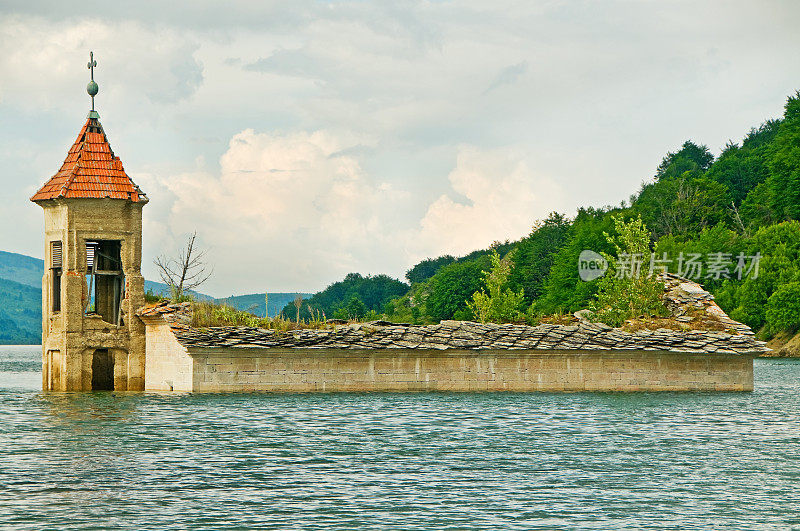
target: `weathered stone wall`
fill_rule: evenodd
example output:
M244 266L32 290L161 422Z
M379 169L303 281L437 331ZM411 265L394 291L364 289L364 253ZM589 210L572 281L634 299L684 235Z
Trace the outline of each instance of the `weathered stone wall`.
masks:
M726 354L716 355L642 351L603 352L566 350L538 351L457 350L453 351L389 350L270 349L189 349L193 364L191 390L198 392L258 392L416 391L751 391L753 387L752 357ZM168 352L164 350L158 378L162 381L180 382L187 350L170 343ZM148 389L164 389L163 384L152 383L148 372ZM154 341L165 332L153 329ZM153 350L148 346L148 371Z

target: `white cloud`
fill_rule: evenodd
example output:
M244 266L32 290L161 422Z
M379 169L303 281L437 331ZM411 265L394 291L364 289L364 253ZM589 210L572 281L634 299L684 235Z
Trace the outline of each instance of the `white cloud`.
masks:
M459 255L487 246L494 240L516 239L528 233L535 219L545 218L549 212L562 210L564 203L563 193L559 186L549 178L535 174L521 150L508 148L488 150L482 150L473 146L465 146L459 150L456 167L448 176L454 192L464 197L465 201L454 200L450 194L444 194L431 204L420 224L420 231L416 241L417 256L421 258L434 253Z
M83 90L88 80L88 50L94 50L97 63L95 78L101 88L97 100L102 109L117 106L129 107L146 95L150 104L173 104L191 97L203 83L203 66L194 56L199 46L197 39L191 32L149 27L136 22L113 22L95 19L51 21L41 18L10 16L3 19L0 28L0 72L16 74L0 76L0 93L5 101L29 109L72 109L77 104L85 108L89 99Z
M455 167L449 174L450 191L432 202L421 219L405 222L397 218L416 198L386 182L378 182L365 172L358 154L365 141L355 136L326 131L259 134L250 128L235 135L220 160L219 173L202 170L175 176L144 176L141 185L153 199L146 212L146 240L153 249L177 249L187 233L197 230L203 244L209 248L209 261L215 265L215 275L206 288L219 295L227 294L222 290L251 291L261 282L264 289L318 289L352 271L401 275L416 260L445 253L462 254L486 246L496 239L514 239L527 234L534 220L562 207L562 190L549 179L535 174L520 149L508 148L485 150L471 146L460 147ZM321 279L321 283L309 286L309 279Z
M386 219L408 196L386 183L374 183L364 172L357 157L348 153L362 144L356 137L321 131L280 134L260 133L248 129L235 135L221 159L219 174L198 172L146 180L163 197L172 197L153 213L159 220L149 236L164 238L157 246L176 246L183 234L196 230L210 250L210 258L217 267L216 280L209 285L219 290L224 286L236 290L253 289L254 283L263 282L265 289L309 289L309 278L332 281L369 263L379 272L402 263L402 249L392 241L393 231L387 227ZM240 278L243 270L252 271L252 277Z
M155 255L175 248L183 234L197 228L217 267L212 289L221 294L262 289L316 289L350 271L401 274L420 257L471 251L494 240L519 237L551 210L619 203L650 176L663 155L689 138L718 148L766 118L779 115L785 97L797 88L800 36L794 24L800 4L767 0L766 4L736 0L721 6L680 1L654 4L615 0L604 2L378 2L246 2L188 4L156 2L89 4L8 0L0 8L0 187L4 206L0 211L0 241L4 250L41 254L41 213L26 198L58 169L88 110L86 61L92 48L98 61L99 109L112 144L130 174L152 198L145 212L145 272Z

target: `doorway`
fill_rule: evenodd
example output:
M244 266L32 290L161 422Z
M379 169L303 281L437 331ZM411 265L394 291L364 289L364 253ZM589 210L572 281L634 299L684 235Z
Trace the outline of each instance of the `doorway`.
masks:
M92 390L114 390L114 361L113 356L108 349L98 349L94 351L92 361Z

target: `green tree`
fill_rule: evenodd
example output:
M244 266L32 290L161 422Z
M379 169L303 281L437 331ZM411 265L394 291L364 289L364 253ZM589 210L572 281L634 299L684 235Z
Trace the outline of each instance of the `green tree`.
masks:
M634 212L640 214L647 225L653 227L656 237L672 234L696 234L704 228L730 219L729 210L731 203L728 190L724 184L704 176L693 176L688 172L683 175L658 181L644 186L632 206Z
M472 316L466 302L481 286L483 277L483 271L490 266L490 259L485 255L477 259L454 263L442 268L428 281L424 291L421 295L425 315L434 322L453 318L468 319Z
M766 311L766 319L771 332L776 333L782 330L793 332L797 331L800 326L800 282L791 282L780 286L767 300Z
M769 162L771 196L773 203L773 208L783 219L800 219L800 90L795 95L789 98L785 107L784 119L772 144Z
M384 305L384 311L387 319L397 322L411 323L416 324L427 324L429 319L424 310L424 302L428 294L428 282L414 283L409 291L405 295L391 300Z
M728 143L720 156L711 166L706 173L706 177L725 185L729 191L730 202L738 206L755 187L767 180L769 173L767 162L770 145L778 131L779 121L771 120L764 123L758 128L751 129L750 133L745 137L741 147L733 143Z
M773 197L773 189L770 182L765 181L759 184L752 190L748 193L739 210L744 224L751 231L780 221L780 214L774 210L776 203Z
M710 167L714 159L707 146L696 144L688 139L677 152L670 152L663 158L656 171L656 180L674 178L686 175L687 171L693 177L698 177Z
M365 316L368 312L367 308L363 301L355 294L347 303L346 305L338 309L334 313L334 317L340 319L359 319Z
M613 229L613 223L609 213L603 210L590 208L580 209L565 238L566 242L552 257L552 265L543 285L543 293L534 303L534 312L543 315L575 311L586 307L597 290L597 281L585 282L579 278L578 259L582 250L591 250L597 252L610 252L612 248L602 234Z
M417 283L425 281L431 277L442 267L457 260L451 255L445 255L437 258L430 258L423 260L407 271L405 277L411 283Z
M565 215L553 212L548 218L535 224L530 235L520 241L517 245L512 255L512 268L508 279L510 288L514 290L523 289L526 303L529 305L543 294L545 290L544 285L552 266L557 252L566 242L569 234L570 222Z
M733 278L725 282L714 293L720 306L734 319L744 323L756 330L767 324L766 309L769 298L783 285L800 281L800 221L788 221L759 229L752 237L743 241L742 252L746 257L759 255L758 270L752 270L740 280ZM754 260L747 260L748 266Z
M522 289L516 292L507 287L508 281L512 268L512 256L507 255L503 260L495 250L490 256L491 264L491 270L483 272L486 291L484 287L472 294L472 301L467 301L467 305L477 319L481 322L492 322L503 323L517 320L521 318L524 298Z
M683 276L687 275L688 271L679 271L679 258L682 252L685 259L693 254L700 255L702 264L706 262L708 258L716 253L727 254L734 263L737 255L745 250L747 240L735 231L730 229L725 224L719 224L713 227L704 228L698 235L669 235L659 240L655 247L655 253L658 258L663 258L664 253L670 261L667 265L669 271ZM718 288L724 283L724 276L719 278L705 270L700 269L698 278L691 278L710 290ZM731 274L735 264L731 263Z

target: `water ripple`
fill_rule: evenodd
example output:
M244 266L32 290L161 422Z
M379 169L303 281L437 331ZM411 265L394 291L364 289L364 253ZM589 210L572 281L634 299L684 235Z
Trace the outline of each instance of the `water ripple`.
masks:
M777 529L800 528L800 361L757 360L755 393L520 394L373 394L221 395L102 393L40 394L39 348L1 348L0 353L0 528L163 529L577 529Z

